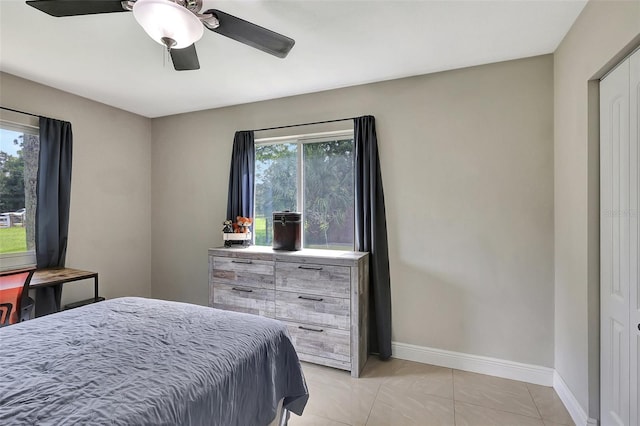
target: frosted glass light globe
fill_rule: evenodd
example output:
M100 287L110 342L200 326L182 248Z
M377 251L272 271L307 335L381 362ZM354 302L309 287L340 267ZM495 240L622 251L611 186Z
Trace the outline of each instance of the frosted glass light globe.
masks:
M170 48L181 49L189 46L201 38L203 34L203 26L200 20L190 11L184 7L169 0L137 0L133 6L133 13L136 20L150 37L157 42ZM172 43L168 40L172 40L176 43L172 45Z

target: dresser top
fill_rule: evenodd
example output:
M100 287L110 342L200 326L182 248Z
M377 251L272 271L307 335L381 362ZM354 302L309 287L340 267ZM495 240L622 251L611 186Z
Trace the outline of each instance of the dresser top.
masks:
M347 264L356 263L361 259L369 255L367 252L344 251L332 250L310 249L305 249L297 251L291 251L273 250L272 247L260 246L251 246L246 248L209 248L209 255L232 257L257 257L264 260L289 261L295 262L336 261Z

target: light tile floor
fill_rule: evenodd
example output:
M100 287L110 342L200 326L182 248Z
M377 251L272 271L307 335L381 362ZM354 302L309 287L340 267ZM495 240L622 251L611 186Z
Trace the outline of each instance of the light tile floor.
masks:
M303 368L311 397L302 417L291 414L289 426L359 426L363 425L372 426L449 425L454 426L573 426L573 422L556 393L552 388L484 375L396 359L384 362L370 356L360 379L352 379L347 372L303 362Z

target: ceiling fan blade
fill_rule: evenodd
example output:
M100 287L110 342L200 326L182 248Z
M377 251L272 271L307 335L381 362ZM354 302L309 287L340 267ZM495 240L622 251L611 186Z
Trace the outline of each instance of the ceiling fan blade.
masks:
M57 17L97 14L117 12L125 12L129 10L123 8L121 0L99 0L95 1L77 0L33 0L25 2L29 5L52 16Z
M175 70L179 71L190 70L196 70L200 69L200 66L195 46L193 43L191 46L181 49L171 49L170 53Z
M230 38L278 57L285 58L295 43L293 39L226 13L216 9L212 9L203 13L207 14L212 14L216 16L220 25L216 28L207 28L215 32Z

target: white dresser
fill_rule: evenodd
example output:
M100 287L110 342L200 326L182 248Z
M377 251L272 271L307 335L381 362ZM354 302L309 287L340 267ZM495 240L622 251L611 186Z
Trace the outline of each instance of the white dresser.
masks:
M325 250L275 251L268 247L253 246L248 248L219 248L209 249L209 270L210 306L221 309L250 313L278 319L287 324L292 341L301 360L351 371L352 377L358 377L367 359L368 289L368 253Z

